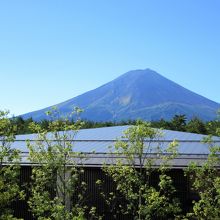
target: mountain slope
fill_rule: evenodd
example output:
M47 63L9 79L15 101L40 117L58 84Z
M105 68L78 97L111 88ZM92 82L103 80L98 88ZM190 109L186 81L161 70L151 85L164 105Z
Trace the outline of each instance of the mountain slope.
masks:
M169 80L152 70L147 69L145 70L135 70L126 73L114 80L98 88L66 101L57 105L56 105L63 115L68 114L73 108L73 106L78 106L85 110L81 117L83 118L96 121L104 121L115 120L115 121L140 118L150 120L157 120L161 118L168 119L172 118L176 114L185 114L190 118L194 116L197 116L205 120L215 119L216 111L220 106L219 104L188 90L177 84ZM45 108L45 109L29 113L21 116L24 118L32 117L36 120L40 120L46 117L44 112L51 108Z

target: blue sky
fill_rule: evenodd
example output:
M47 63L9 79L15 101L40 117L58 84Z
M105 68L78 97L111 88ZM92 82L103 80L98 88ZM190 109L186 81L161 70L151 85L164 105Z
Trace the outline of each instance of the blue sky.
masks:
M0 109L9 109L11 113L16 115L43 108L66 100L87 91L95 88L109 81L130 70L150 68L187 88L220 103L219 85L220 81L220 0L104 0L25 0L0 0L0 77L1 81L0 104Z

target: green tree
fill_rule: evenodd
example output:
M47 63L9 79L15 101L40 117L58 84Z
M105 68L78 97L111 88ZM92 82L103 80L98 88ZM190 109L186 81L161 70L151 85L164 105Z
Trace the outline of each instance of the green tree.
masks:
M112 158L116 158L113 165L107 165L103 166L103 169L106 174L111 177L116 187L116 193L111 192L107 194L103 194L103 196L106 200L107 204L114 204L114 200L118 198L122 198L117 206L122 213L132 215L134 219L151 219L168 218L170 215L173 218L181 211L178 200L174 197L175 189L173 186L171 177L167 173L170 167L169 163L175 156L177 152L177 143L174 141L163 151L155 141L161 136L160 130L152 129L148 123L142 122L138 122L138 124L129 128L125 133L121 140L117 142L113 150ZM158 187L151 185L151 176L157 171L159 175L159 180ZM100 179L96 184L102 185Z
M33 119L31 118L25 120L21 117L20 116L18 117L14 117L10 119L11 122L16 129L15 128L15 133L18 134L24 134L31 133L31 130L29 128L29 124L33 122Z
M189 132L201 134L206 134L207 132L205 125L205 123L201 120L198 118L196 117L192 119L187 123L186 128L187 132Z
M167 121L162 118L163 119L158 120L160 121L155 121L151 122L152 127L156 128L165 129L171 129L171 122L169 121Z
M42 220L47 220L52 219L56 220L85 219L85 211L88 207L84 207L84 194L86 187L86 183L80 180L80 175L84 172L83 165L84 156L80 153L74 152L73 145L73 137L81 126L81 122L77 121L73 124L69 123L68 119L58 120L57 119L57 112L55 109L47 113L51 118L53 120L49 120L48 129L42 129L40 125L36 123L32 123L31 128L38 133L38 137L36 143L28 142L28 147L30 151L30 161L39 165L33 167L32 176L31 196L28 202L32 212L37 219ZM90 211L92 217L94 217L95 208ZM77 109L75 113L79 113L79 109Z
M218 110L217 115L217 119L209 122L207 122L206 127L206 128L208 132L208 134L214 135L218 135L219 137L220 129L220 110Z
M197 193L199 198L197 201L193 201L193 208L191 212L187 213L187 217L191 219L197 219L201 220L205 219L209 220L216 219L220 219L220 173L219 169L220 163L220 156L219 158L220 150L219 142L214 142L210 136L209 136L203 141L211 146L209 148L210 152L208 156L206 161L202 164L191 163L189 167L187 168L186 173L189 177L192 183L192 189ZM216 133L220 137L220 129L216 129Z
M0 111L0 219L3 220L18 219L13 216L13 210L9 207L13 202L20 199L24 199L24 193L21 189L19 183L20 166L19 164L20 160L19 151L11 148L11 145L14 141L14 128L7 116L9 112Z
M186 124L187 118L186 120L186 115L175 115L171 121L171 128L172 130L181 131L185 131L186 129Z

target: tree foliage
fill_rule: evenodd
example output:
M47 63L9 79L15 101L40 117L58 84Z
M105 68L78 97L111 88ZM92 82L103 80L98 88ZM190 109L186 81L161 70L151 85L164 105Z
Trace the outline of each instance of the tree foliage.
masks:
M38 133L38 139L34 144L29 141L28 145L30 152L30 160L38 166L33 167L31 191L31 195L28 202L32 212L37 219L42 220L47 220L52 219L56 220L85 219L85 211L88 207L84 207L84 193L86 188L86 184L80 180L80 175L84 172L83 165L84 156L80 153L74 151L73 138L76 133L81 126L81 122L78 121L73 124L69 124L67 119L61 121L56 119L58 111L54 110L47 113L53 118L49 122L48 127L51 132L49 134L47 129L43 129L36 123L31 123L31 129ZM79 111L78 108L76 114Z
M157 128L172 130L189 132L203 134L207 134L216 135L216 128L220 126L220 122L216 120L208 121L203 121L197 117L195 117L189 120L185 115L175 115L171 120L167 120L161 119L157 121L152 121L150 122L152 127ZM91 128L106 127L122 125L135 125L137 121L133 120L114 122L110 121L104 122L97 122L85 120L82 122L84 122L81 128ZM33 119L31 118L25 120L20 117L15 117L11 119L12 124L15 125L16 129L16 134L23 134L32 133L33 131L31 130L29 126L33 121ZM42 129L50 130L50 129L49 125L50 121L45 119L44 120L36 122ZM63 123L62 118L56 120L62 125L62 123L72 125L76 122L73 120L70 117L68 121L65 120ZM59 130L61 130L62 126L61 127Z
M112 192L104 196L108 204L115 204L114 208L119 210L122 214L128 214L134 217L134 219L154 219L165 218L171 216L173 217L181 212L178 200L174 197L175 189L171 177L166 173L169 169L169 161L177 154L177 144L175 141L163 151L159 145L155 145L154 141L158 139L161 135L159 131L150 127L148 123L142 122L138 122L138 124L129 128L125 133L121 140L117 142L112 152L113 153L112 157L119 155L112 165L105 165L103 168L104 172L111 177L116 187L116 194ZM151 177L154 172L159 172L159 179L158 186L153 186L151 182ZM120 199L116 204L113 200L120 198ZM154 157L148 155L153 152ZM100 180L96 184L101 185ZM145 140L148 140L147 145Z
M18 199L24 199L24 191L21 190L19 183L20 166L19 164L20 160L19 151L12 149L11 146L14 140L14 128L7 116L9 112L0 111L0 219L3 220L17 219L13 215L13 210L10 208L13 202Z
M211 136L209 136L203 140L205 143L209 144L209 148L210 152L206 160L203 164L191 163L189 167L187 168L186 173L189 177L192 183L192 189L196 192L198 196L197 200L193 201L193 207L192 211L187 214L188 219L198 219L200 220L205 219L209 220L216 219L220 219L220 173L219 169L220 165L220 148L219 141L217 144L213 141ZM220 137L220 131L218 126L216 129L216 134Z

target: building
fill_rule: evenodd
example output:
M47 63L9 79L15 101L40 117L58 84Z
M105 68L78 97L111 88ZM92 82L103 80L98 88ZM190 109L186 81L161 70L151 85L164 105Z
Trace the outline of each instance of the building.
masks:
M117 126L113 127L109 127L90 129L82 129L74 136L73 143L73 150L77 152L83 152L86 156L84 163L85 168L84 179L88 184L88 204L98 207L98 210L104 210L106 219L111 219L112 213L109 213L103 204L95 183L98 178L104 178L107 190L111 191L112 184L111 180L104 175L102 169L103 164L112 164L118 156L111 153L110 146L114 146L117 140L129 141L122 138L123 132L129 128L129 126ZM181 132L166 130L162 130L163 135L156 140L144 140L147 144L151 141L153 147L160 145L160 149L165 149L173 140L177 140L179 144L179 154L172 162L172 167L170 174L173 178L175 187L176 187L178 196L182 203L185 210L189 209L192 201L197 196L191 190L189 180L184 174L184 170L188 165L192 161L202 164L206 159L209 152L209 144L203 143L200 141L206 136L204 135ZM22 160L21 161L22 168L21 177L21 182L30 182L31 167L35 165L28 160L28 154L29 154L26 141L35 142L37 137L34 133L30 135L18 135L15 141L12 145L12 147L21 151ZM25 201L14 204L16 214L18 217L22 217L26 219L31 219L31 214L28 210L28 207ZM150 153L146 152L148 156L157 157L156 152L152 151ZM220 138L214 137L214 144L220 144ZM155 183L156 176L152 178L152 184ZM124 219L122 216L117 219ZM48 134L49 139L51 134Z

